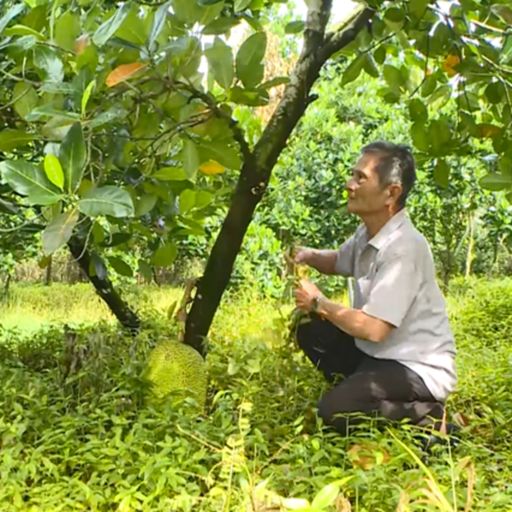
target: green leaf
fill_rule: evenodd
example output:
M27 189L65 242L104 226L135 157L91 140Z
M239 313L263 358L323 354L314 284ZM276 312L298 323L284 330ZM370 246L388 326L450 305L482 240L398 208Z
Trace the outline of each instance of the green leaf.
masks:
M21 39L23 37L32 37L39 41L43 41L44 37L41 33L26 25L21 25L17 24L10 27L4 30L4 34L7 36L23 36L19 38Z
M92 231L93 239L96 244L100 244L104 241L106 237L104 230L99 221L94 221L92 227Z
M122 258L114 256L108 256L108 260L113 269L120 275L127 277L133 277L133 270Z
M197 23L201 25L206 25L215 19L221 13L224 6L224 1L217 2L213 5L205 6L200 5L194 1L186 0L173 0L172 4L175 15L179 19L190 25Z
M188 177L193 177L197 170L200 163L200 160L197 146L192 140L186 139L183 143L182 158L183 156L183 168Z
M30 122L34 121L38 121L44 118L52 118L57 117L66 118L72 120L79 120L79 114L72 112L67 112L56 108L51 104L44 104L40 106L35 108L26 116L26 120Z
M409 4L408 7L409 11L414 18L419 19L425 14L427 7L429 3L429 0L409 0Z
M437 79L434 75L431 75L427 76L421 87L421 95L424 97L429 96L435 89L437 85Z
M45 79L52 82L61 83L64 77L64 69L62 61L59 58L54 50L44 46L38 46L34 48L34 65L45 72Z
M134 215L134 208L131 196L126 190L113 186L109 185L89 190L78 203L79 208L81 212L90 217L95 217L101 215L107 215L119 218L130 217Z
M112 37L119 28L128 14L131 7L130 2L125 2L115 13L115 14L108 19L103 23L100 26L96 31L93 36L93 41L96 46L102 46Z
M213 141L209 143L204 140L199 148L201 162L205 162L209 160L213 160L225 167L236 170L240 169L241 163L240 155L237 147L232 146L228 146L224 143L220 141L217 142Z
M202 31L202 35L218 35L225 34L235 26L240 23L240 19L236 18L223 17L219 17L204 27Z
M365 58L364 54L357 57L348 65L343 74L343 79L342 77L341 85L345 85L355 80L356 80L363 68Z
M252 2L252 0L235 0L234 4L234 8L235 12L239 12L244 10L250 6Z
M395 7L391 7L386 10L383 18L385 23L393 30L399 30L404 25L405 14L402 9Z
M229 94L229 98L232 102L244 105L253 106L264 106L268 104L269 100L268 92L262 88L259 88L255 90L248 90L235 86L230 89Z
M450 170L449 166L445 160L438 160L434 169L433 175L436 183L443 188L447 188L449 184L449 180Z
M234 76L233 63L233 57L231 48L219 38L216 38L214 44L209 48L204 51L206 57L214 78L223 89L228 89L231 85Z
M214 197L215 196L211 193L207 191L203 190L200 190L195 193L195 199L194 206L196 209L200 209L205 207L209 205L213 201Z
M148 213L153 209L157 202L158 198L156 195L149 194L145 194L137 200L135 207L135 211L134 216L139 217Z
M436 155L442 154L446 154L449 150L449 146L452 137L451 133L451 129L449 125L446 121L439 119L432 121L429 127L428 131L430 140L431 150Z
M75 41L80 34L80 23L79 14L74 14L69 11L58 17L57 21L55 24L55 40L58 45L65 50L72 51L74 50Z
M324 486L318 493L314 498L310 507L314 510L318 509L322 510L332 505L338 496L340 492L340 487L338 483L331 483Z
M298 21L293 21L286 24L284 28L285 33L288 34L294 34L303 32L305 28L305 22L301 20L296 20Z
M148 36L148 31L149 27L146 26L145 20L141 17L139 9L137 6L133 6L119 28L115 33L116 37L133 44L137 47L139 47L145 44Z
M68 242L79 217L78 211L76 209L72 209L57 216L49 223L42 233L42 240L43 250L46 255L51 255L58 249Z
M183 168L173 167L165 167L158 170L152 174L152 177L162 181L180 181L187 180L189 177Z
M119 106L112 106L111 108L101 113L86 124L91 128L96 128L103 125L103 124L107 124L115 120L122 118L126 115L127 111L123 107Z
M67 133L61 145L59 157L65 174L65 182L68 193L74 193L77 189L81 182L86 161L86 149L82 129L80 123L75 123Z
M504 85L500 82L492 82L486 87L485 91L485 95L491 104L499 104L506 95L506 91Z
M20 14L25 8L26 7L22 4L17 4L9 8L5 15L1 18L0 19L0 34L4 31L5 27L10 23L10 21Z
M512 188L512 176L506 176L501 174L495 173L490 173L479 180L479 185L483 188L493 191L500 191L506 189Z
M512 9L509 3L509 6L497 3L491 6L491 10L498 16L502 18L504 22L508 24L509 26L512 25Z
M423 102L417 98L413 98L409 103L409 113L412 121L415 122L425 123L428 119L428 112L426 107Z
M27 133L21 130L11 129L5 129L0 132L0 151L9 152L16 148L24 146L35 139L35 135Z
M162 246L157 249L153 255L152 260L153 264L158 267L165 267L171 265L174 261L177 255L177 248L174 244L169 242Z
M428 132L424 124L420 122L417 122L412 125L410 130L410 134L414 145L418 150L423 151L428 151L430 147L429 138Z
M32 204L47 205L54 204L62 198L58 190L53 184L49 182L42 170L30 163L20 160L17 161L7 160L0 163L0 172L5 180L13 190L22 195L28 197L28 201Z
M397 92L403 84L404 82L402 74L400 70L394 66L388 64L384 64L383 71L384 78L392 90Z
M84 116L86 111L87 104L94 88L96 84L96 80L92 80L88 85L84 91L81 101L81 115Z
M37 106L39 99L36 91L32 85L22 82L18 82L14 87L13 91L14 109L22 119L26 119L27 115Z
M257 86L262 81L264 74L264 69L263 60L265 55L267 43L267 35L263 32L259 32L252 35L244 41L236 55L236 67L237 75L245 86L250 89Z
M262 89L269 89L280 85L287 84L290 82L290 78L286 76L277 76L261 84L260 87Z
M371 55L367 53L364 57L363 67L366 73L371 76L375 78L378 78L380 74L378 68L374 59Z
M64 175L59 159L55 155L51 154L46 154L44 161L44 167L45 173L50 182L57 186L61 190L63 190L64 182Z
M165 24L166 19L169 12L169 8L173 1L169 1L160 6L156 12L153 21L148 40L148 45L151 51L155 50L156 42Z
M374 60L381 66L384 62L386 57L387 49L386 45L382 44L380 44L375 50L373 54Z
M180 194L179 199L179 208L181 214L185 213L193 208L195 204L196 192L190 189L186 189Z

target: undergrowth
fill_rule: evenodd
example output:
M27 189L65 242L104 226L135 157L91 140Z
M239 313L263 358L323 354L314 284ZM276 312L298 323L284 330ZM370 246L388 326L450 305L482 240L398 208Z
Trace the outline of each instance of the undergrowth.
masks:
M427 457L419 448L418 431L404 424L380 431L370 423L344 438L323 429L316 417L315 405L326 384L285 335L290 306L265 301L250 292L226 298L211 330L208 360L210 383L206 413L198 416L191 404L169 402L157 408L145 403L146 386L140 377L148 352L160 337L176 337L178 328L167 319L167 308L179 295L179 291L142 288L130 296L144 319L144 330L136 337L125 336L99 306L90 307L95 296L81 295L76 289L22 290L25 304L15 303L20 319L33 305L52 314L52 323L33 333L4 327L0 332L0 378L4 387L0 400L0 507L1 511L136 510L152 511L261 512L294 510L360 512L441 510L512 511L512 443L508 436L512 420L512 351L507 344L512 325L512 281L455 281L449 299L450 316L457 341L459 385L449 404L449 411L459 413L467 423L458 448L440 447ZM87 323L72 322L69 307L75 300L90 311ZM42 293L46 294L46 306L39 306Z

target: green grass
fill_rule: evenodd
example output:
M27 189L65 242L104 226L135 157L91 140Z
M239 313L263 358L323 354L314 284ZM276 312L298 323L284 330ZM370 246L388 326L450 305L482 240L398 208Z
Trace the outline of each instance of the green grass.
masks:
M444 447L425 461L407 426L380 433L370 424L346 440L321 429L315 417L315 404L326 384L285 336L289 305L280 307L249 292L226 298L218 313L210 334L208 407L202 417L185 403L154 408L144 404L145 388L139 377L150 347L159 336L175 337L176 327L167 320L167 308L179 295L179 290L142 287L128 293L131 302L144 318L145 330L136 338L121 336L109 314L88 287L15 287L11 303L2 305L1 318L20 328L18 332L6 330L0 333L0 378L4 387L0 403L0 511L106 510L263 512L292 510L364 512L458 510L507 512L512 509L512 475L510 429L512 421L512 350L508 344L512 325L512 282L505 280L498 282L472 281L456 284L448 301L458 344L459 388L450 401L450 409L460 411L470 420L459 447L453 452ZM26 319L39 318L43 329L35 331Z

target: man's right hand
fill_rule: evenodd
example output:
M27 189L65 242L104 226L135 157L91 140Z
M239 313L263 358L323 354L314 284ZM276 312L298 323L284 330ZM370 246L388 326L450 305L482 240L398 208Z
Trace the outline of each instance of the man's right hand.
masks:
M297 264L310 264L311 258L313 254L313 249L312 249L305 247L298 247L294 249L294 262Z

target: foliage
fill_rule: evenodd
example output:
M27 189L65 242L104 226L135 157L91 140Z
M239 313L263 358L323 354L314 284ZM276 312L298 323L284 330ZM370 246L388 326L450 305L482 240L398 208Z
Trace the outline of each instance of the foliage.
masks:
M1 370L3 385L0 423L2 484L0 503L14 510L105 510L254 511L273 507L284 512L295 506L309 511L313 501L318 510L351 510L364 511L401 509L438 511L439 500L429 493L428 475L411 453L421 456L411 430L404 427L381 433L369 425L346 440L320 429L314 417L315 402L324 385L319 375L291 345L284 343L274 305L249 294L225 302L212 329L213 345L208 357L210 384L207 416L198 419L186 403L155 408L143 404L144 387L139 377L146 355L158 337L172 335L173 329L164 319L166 305L158 288L144 289L140 300L160 304L159 310L145 310L145 329L137 340L119 335L116 327L102 323L66 330L51 328L25 339L13 331L3 333ZM442 448L426 461L435 486L449 503L443 510L475 510L506 511L512 502L509 456L511 448L507 429L512 407L507 391L510 383L509 306L512 284L508 281L474 281L454 281L450 304L453 326L458 338L460 387L449 405L470 419L459 446L453 453ZM64 306L58 308L63 319L68 314ZM64 288L54 295L66 295Z
M224 179L224 170L242 170L241 185L251 175L247 169L268 151L277 156L304 109L307 93L299 102L293 88L317 77L298 72L286 92L297 108L284 109L278 137L251 137L237 120L249 120L248 109L268 103L268 89L288 81L287 77L265 77L268 14L274 2L228 0L188 2L177 0L161 3L112 3L30 0L22 4L3 2L0 25L5 59L2 70L3 111L0 150L6 155L0 166L3 181L10 187L12 200L20 195L35 214L44 213L43 249L48 255L64 244L75 231L100 252L114 245L137 256L137 270L150 277L153 267L168 267L176 258L178 240L204 233L203 220L225 204L234 179ZM449 182L450 159L473 153L476 141L479 151L495 158L481 184L493 190L509 190L512 184L510 146L512 45L507 31L512 13L505 1L489 5L470 0L447 6L425 0L410 2L367 2L371 8L357 18L371 21L359 24L345 46L336 30L325 35L321 49L314 47L319 70L335 49L341 48L334 60L343 67L341 88L363 74L383 81L378 93L387 102L407 107L411 138L421 159L429 164L439 185ZM304 33L306 43L312 45L319 16L312 15L305 24L295 19L285 27L288 33ZM251 27L238 48L226 37L244 21ZM111 257L109 265L123 276L134 272L133 263ZM215 307L225 286L219 291L210 291ZM268 177L274 164L269 160L270 168L254 171ZM312 14L329 8L319 2ZM94 263L90 273L99 271Z
M240 159L231 128L230 109L221 108L222 100L245 102L247 95L265 99L267 86L260 87L263 74L262 58L265 52L265 33L258 29L246 39L236 54L217 36L211 44L205 41L213 35L224 34L244 20L258 26L259 10L248 2L219 2L197 5L176 1L153 7L130 2L117 9L111 5L97 2L43 2L31 6L2 4L2 47L5 57L2 86L6 107L2 112L1 150L5 155L1 168L4 182L38 212L44 207L46 228L43 233L43 250L50 255L66 242L74 231L80 233L101 250L114 246L135 252L140 260L139 270L147 275L150 266L168 266L175 260L177 242L192 235L204 234L202 221L226 200L221 178L214 175L240 167ZM199 65L202 55L207 57L210 67L208 95ZM111 268L124 275L133 270L117 260L110 260ZM88 217L94 222L83 222Z

